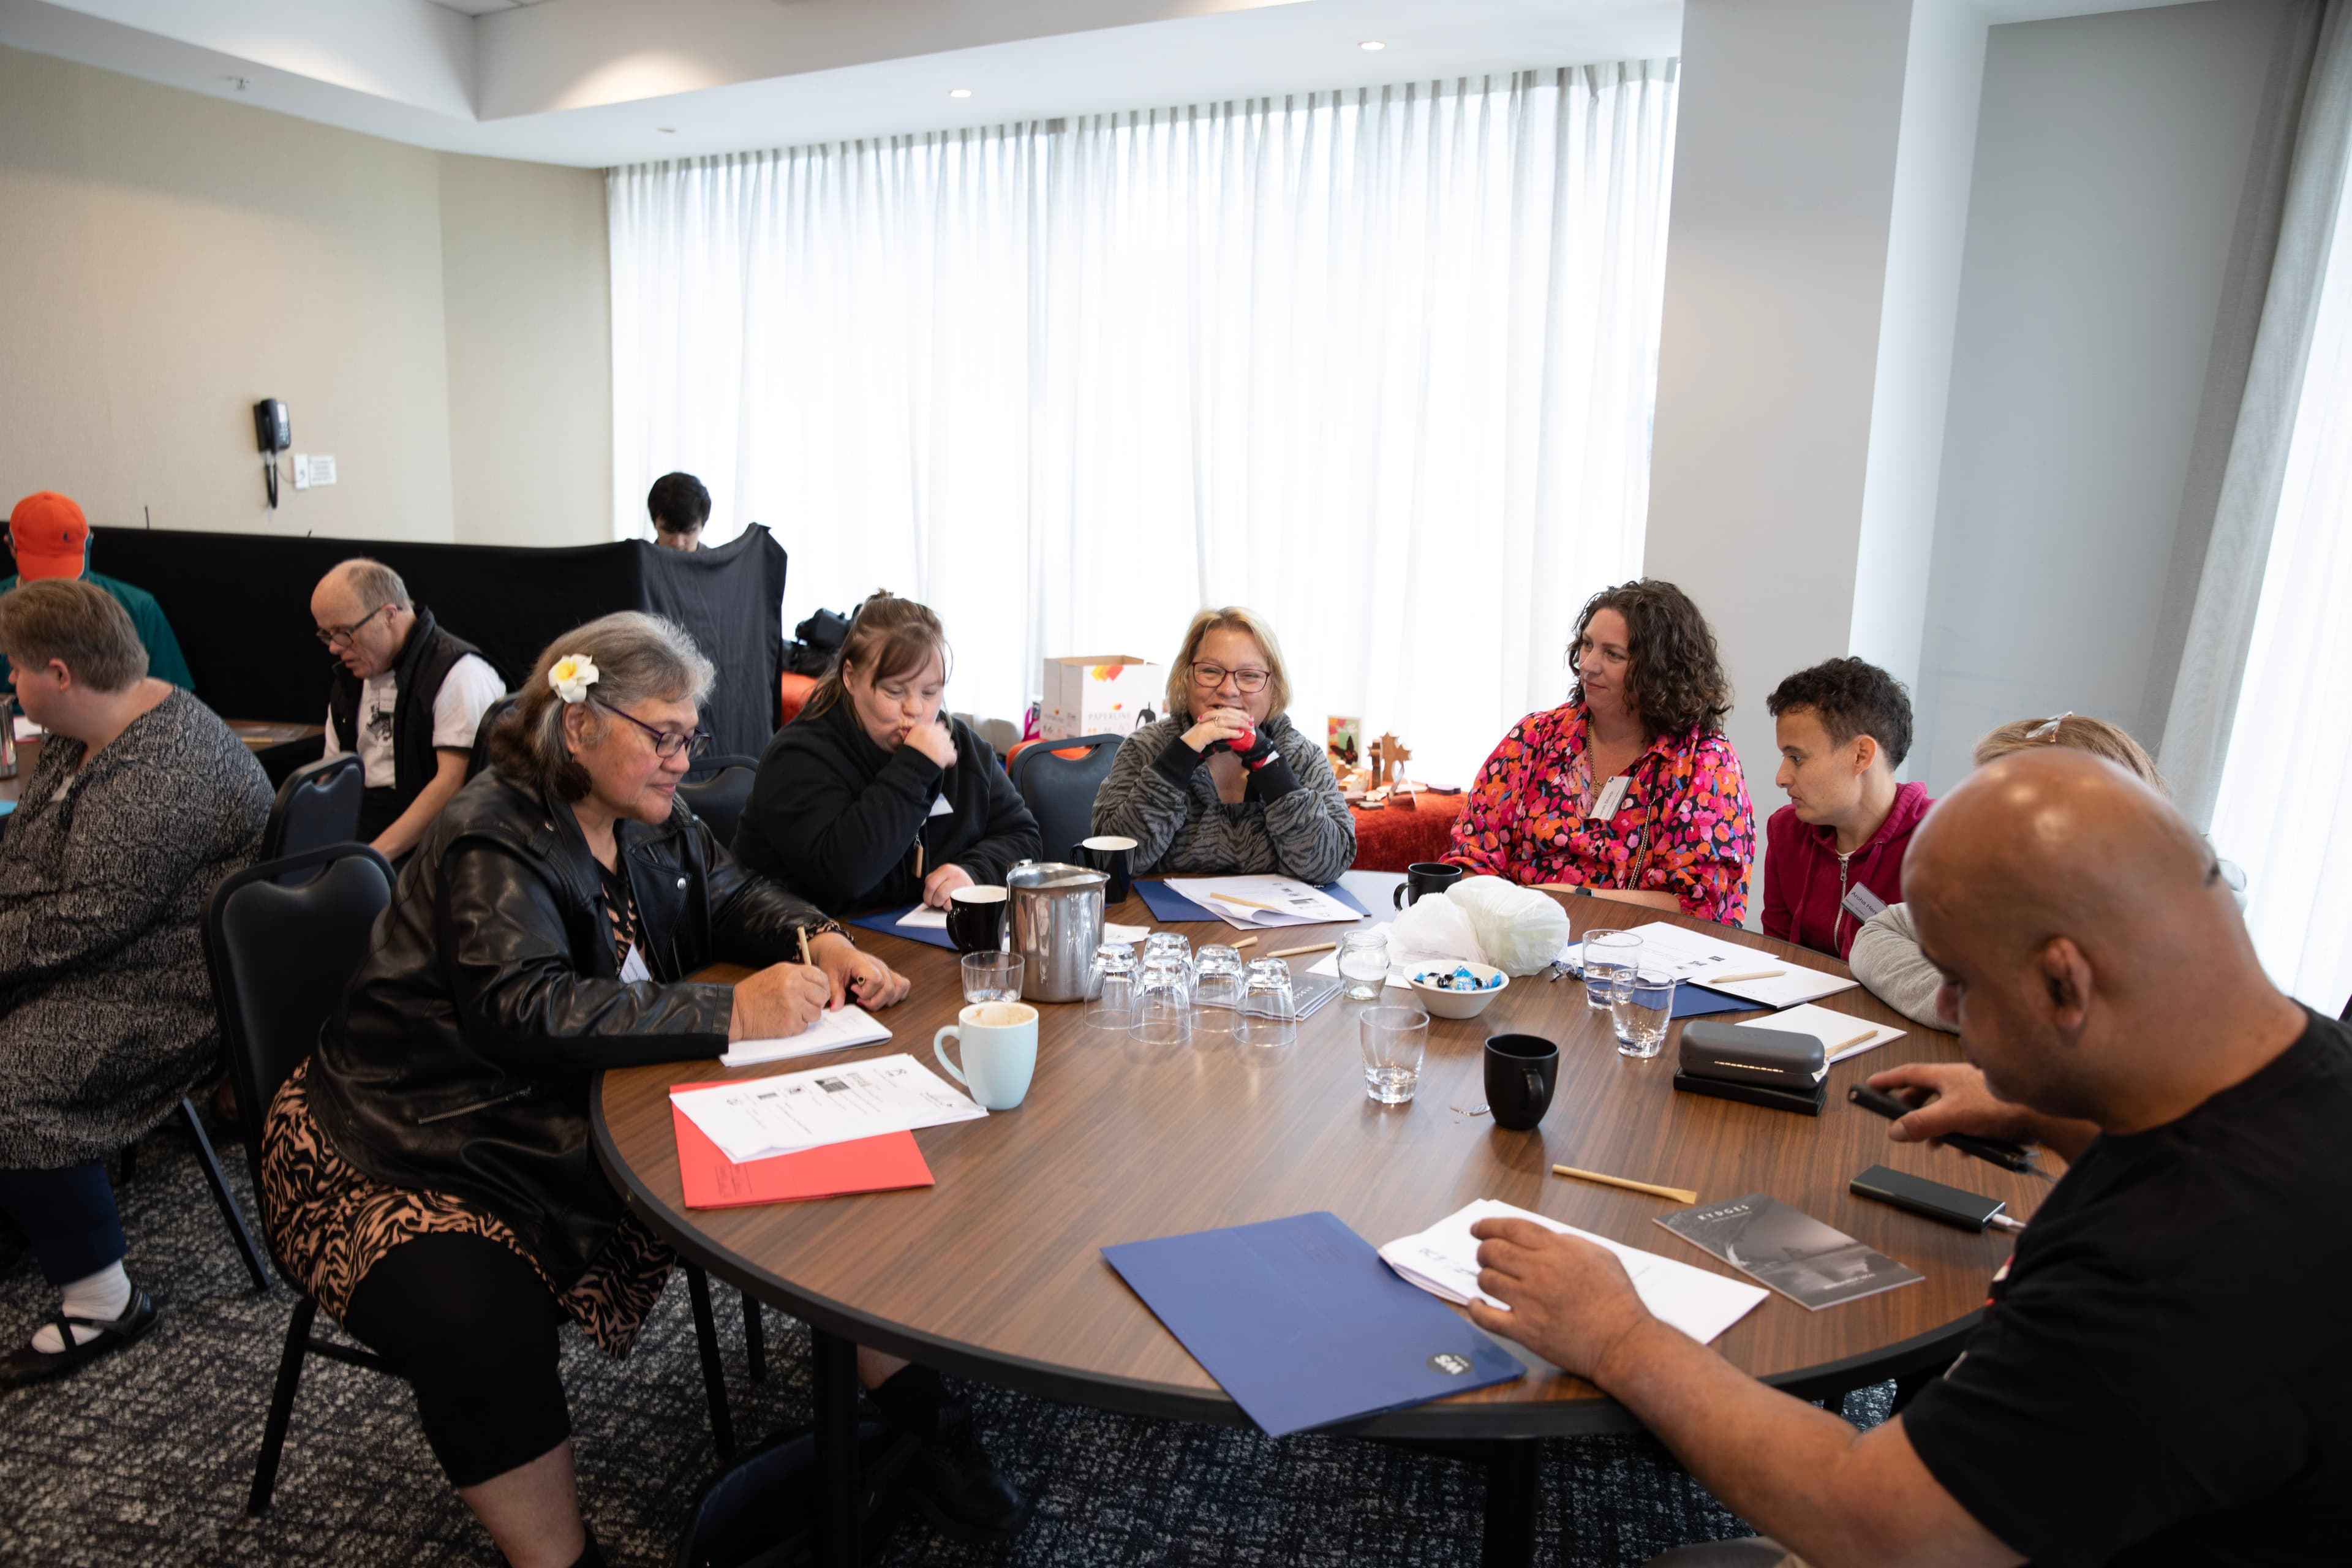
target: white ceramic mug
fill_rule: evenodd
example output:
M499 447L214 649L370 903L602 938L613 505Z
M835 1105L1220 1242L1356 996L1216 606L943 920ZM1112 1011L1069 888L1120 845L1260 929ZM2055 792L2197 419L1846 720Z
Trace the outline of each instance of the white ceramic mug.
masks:
M1037 1053L1038 1015L1036 1008L1024 1002L997 1001L969 1005L960 1012L957 1023L939 1029L934 1037L934 1056L948 1073L968 1089L976 1102L990 1111L1011 1110L1022 1103L1030 1087ZM950 1039L958 1040L963 1063L961 1068L945 1054L944 1044Z

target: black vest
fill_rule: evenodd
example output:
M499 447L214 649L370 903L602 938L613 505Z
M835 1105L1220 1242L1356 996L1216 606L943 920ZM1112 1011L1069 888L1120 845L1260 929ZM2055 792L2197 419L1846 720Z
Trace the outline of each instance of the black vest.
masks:
M466 655L482 657L477 648L439 627L428 607L415 605L415 622L393 667L397 685L394 720L394 792L399 811L407 809L438 769L433 741L435 699L452 668ZM331 675L330 710L337 742L341 750L355 752L362 682L338 662Z

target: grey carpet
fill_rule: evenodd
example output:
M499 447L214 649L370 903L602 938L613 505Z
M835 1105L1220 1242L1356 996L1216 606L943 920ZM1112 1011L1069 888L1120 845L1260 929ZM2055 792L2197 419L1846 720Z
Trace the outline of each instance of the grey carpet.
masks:
M133 1278L163 1303L162 1324L147 1340L64 1381L0 1396L0 1562L71 1567L131 1563L496 1565L499 1556L438 1475L401 1384L313 1357L305 1373L272 1511L257 1521L242 1512L291 1298L253 1295L184 1135L171 1128L142 1144L136 1179L120 1192ZM1484 1477L1470 1465L1379 1445L1310 1436L1285 1438L1114 1415L967 1384L990 1451L1038 1500L1034 1524L1010 1546L978 1550L949 1542L911 1519L891 1538L887 1563L936 1568L983 1564L1475 1564ZM676 1277L629 1360L614 1363L567 1330L564 1365L587 1514L614 1564L667 1565L715 1462L683 1281ZM1629 1436L1545 1444L1540 1562L1575 1568L1638 1564L1670 1545L1748 1532L1652 1441ZM804 1330L769 1312L770 1379L755 1387L744 1369L739 1298L714 1285L739 1437L749 1440L808 1420ZM0 1278L0 1334L15 1344L55 1300L29 1261ZM1851 1400L1857 1419L1882 1419L1889 1388ZM231 1182L252 1213L242 1163L226 1146Z

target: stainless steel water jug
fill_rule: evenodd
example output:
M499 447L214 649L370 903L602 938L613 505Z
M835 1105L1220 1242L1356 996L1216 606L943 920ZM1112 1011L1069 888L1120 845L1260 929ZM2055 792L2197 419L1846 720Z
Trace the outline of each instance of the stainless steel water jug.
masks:
M1107 875L1091 868L1062 863L1024 861L1014 866L1005 878L1012 901L1013 949L1024 961L1023 998L1034 1002L1082 1001L1087 994L1095 951L1102 940Z

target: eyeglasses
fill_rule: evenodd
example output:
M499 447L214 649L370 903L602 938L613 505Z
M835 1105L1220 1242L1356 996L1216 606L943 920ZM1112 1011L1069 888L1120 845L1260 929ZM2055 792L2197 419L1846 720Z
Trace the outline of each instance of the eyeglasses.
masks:
M2028 731L2023 738L2027 741L2041 741L2054 744L2061 743L2061 728L2064 721L2074 715L2069 710L2050 719Z
M359 621L348 626L318 627L314 634L322 644L331 648L340 645L351 645L359 630L377 616L393 607L389 603L378 606Z
M1240 692L1253 694L1265 689L1272 673L1265 668L1239 668L1234 669L1211 662L1195 662L1190 667L1194 686L1206 689L1219 688L1230 674Z
M680 733L664 731L616 708L599 702L598 707L635 725L653 739L656 756L665 760L676 757L683 751L690 759L709 754L713 738L707 732Z

